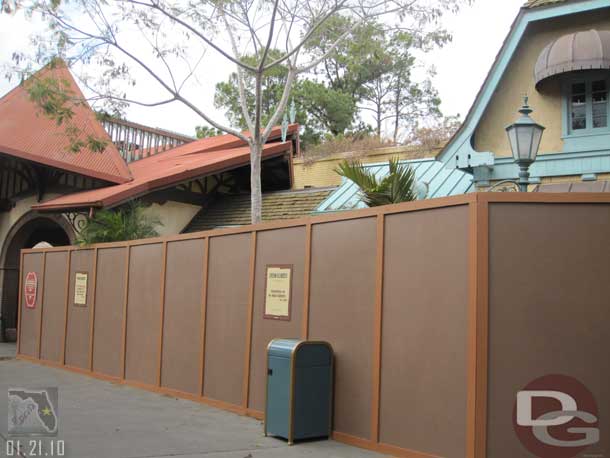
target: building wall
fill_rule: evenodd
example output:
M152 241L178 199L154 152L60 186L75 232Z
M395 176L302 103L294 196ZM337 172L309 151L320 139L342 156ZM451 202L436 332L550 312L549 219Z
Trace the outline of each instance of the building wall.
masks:
M171 201L168 201L163 204L159 204L155 203L145 209L144 213L149 216L159 218L163 224L156 229L161 236L179 234L193 218L201 208L200 206Z
M17 201L15 206L10 212L0 212L0 248L4 246L5 240L9 231L18 220L31 210L31 206L37 203L37 199L36 196L32 195ZM49 194L45 195L45 199L49 199L59 197L61 194Z
M16 204L14 208L7 212L0 212L0 268L16 268L20 266L16 265L6 265L5 259L7 247L7 237L12 227L25 215L31 210L31 205L37 203L37 199L36 196L32 195L16 201ZM5 272L0 269L0 309L1 309L4 296L3 289L4 291ZM57 197L61 194L48 194L49 198L53 197Z
M411 147L393 147L389 148L381 148L366 152L356 152L332 154L328 156L313 161L306 158L295 158L293 162L294 180L293 189L302 189L308 187L322 187L339 186L343 179L334 171L340 162L346 159L356 158L365 163L370 163L387 162L390 158L398 156L401 159L412 159L436 156L439 150L435 150L428 153L420 151Z
M475 150L485 152L492 152L497 156L510 156L511 152L505 129L505 127L515 121L518 115L517 111L522 103L522 95L527 93L530 98L530 104L534 110L532 117L546 128L540 148L540 154L563 152L562 129L561 90L559 77L543 83L541 93L535 89L534 72L535 64L540 53L550 42L566 34L592 29L610 30L610 18L597 12L569 16L562 18L535 24L527 31L492 99L475 134Z

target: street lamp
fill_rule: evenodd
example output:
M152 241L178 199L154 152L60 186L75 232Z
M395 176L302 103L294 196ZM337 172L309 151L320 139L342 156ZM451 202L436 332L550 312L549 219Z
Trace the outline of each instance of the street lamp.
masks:
M519 177L518 184L521 192L527 192L529 180L529 167L536 159L542 135L545 128L534 121L529 115L533 111L528 104L528 97L524 96L524 104L519 111L522 115L517 121L506 128L513 155L515 162L519 167Z

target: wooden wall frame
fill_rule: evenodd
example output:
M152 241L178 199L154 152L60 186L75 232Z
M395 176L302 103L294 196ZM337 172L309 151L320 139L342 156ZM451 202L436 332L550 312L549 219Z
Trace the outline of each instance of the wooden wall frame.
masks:
M382 442L380 435L379 400L381 393L381 337L383 320L384 262L385 226L390 215L462 206L468 207L469 215L468 292L467 314L467 357L466 442L464 451L455 451L466 458L488 458L486 450L488 411L489 264L489 205L498 203L537 204L610 204L610 193L473 193L469 194L309 217L285 221L275 221L254 225L158 238L111 243L96 244L88 247L60 247L22 250L19 294L17 358L67 370L95 377L199 402L240 414L262 419L263 412L248 408L248 391L250 387L250 366L252 331L252 315L255 309L254 291L256 270L256 240L259 232L298 227L305 228L303 312L300 334L305 339L309 333L309 317L312 259L315 254L315 244L312 235L312 227L328 223L376 217L376 267L373 336L371 347L373 355L371 417L371 439L357 437L341 432L332 432L335 439L355 446L403 457L416 458L435 458L431 453L411 450ZM201 312L198 392L195 394L125 379L125 354L128 343L126 328L129 309L129 292L131 248L135 246L161 244L185 240L201 240L205 248L202 262L204 267L201 289ZM207 293L208 288L210 239L235 234L251 234L248 315L246 326L242 401L239 405L216 399L211 399L203 395L205 376ZM91 348L88 370L65 364L66 336L68 325L69 283L72 251L91 250L95 253L92 275L96 277L98 249L123 247L125 285L122 294L121 348L119 377L93 371ZM65 287L62 355L59 362L42 360L40 354L44 304L44 276L48 261L47 252L67 252L67 267ZM40 321L33 345L35 357L21 354L21 341L23 310L23 268L25 256L31 253L42 254L41 274L39 279ZM292 312L294 272L293 265L269 264L274 267L291 267L289 313L289 320ZM95 291L101 287L94 278L90 329L95 329ZM157 351L163 351L161 341Z

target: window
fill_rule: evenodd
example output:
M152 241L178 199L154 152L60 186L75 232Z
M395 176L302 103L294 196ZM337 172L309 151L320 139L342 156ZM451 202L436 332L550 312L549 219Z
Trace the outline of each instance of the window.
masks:
M568 135L592 135L605 133L609 132L608 113L610 111L608 94L610 85L610 79L601 75L589 77L587 80L573 81L569 82L568 113Z
M583 130L587 128L586 119L586 83L576 83L572 84L571 107L571 127L572 131Z
M608 91L607 82L604 80L600 80L592 82L592 108L593 128L606 128L608 125Z

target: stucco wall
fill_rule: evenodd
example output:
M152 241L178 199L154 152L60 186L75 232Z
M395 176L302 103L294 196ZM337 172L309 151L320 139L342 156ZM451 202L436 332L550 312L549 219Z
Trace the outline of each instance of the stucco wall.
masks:
M491 101L475 134L475 150L480 151L491 151L497 156L511 156L511 151L505 131L505 127L513 122L518 117L517 111L522 103L522 95L527 93L530 97L530 104L534 110L532 117L546 128L540 148L540 154L563 152L561 98L561 85L559 79L553 79L545 82L540 93L535 89L534 74L534 67L540 53L548 43L566 34L593 28L600 30L610 30L610 18L606 9L605 16L599 12L576 15L535 24L529 28L517 50Z
M302 158L296 158L293 160L294 182L293 189L302 189L308 187L322 187L339 186L341 183L341 178L334 170L342 160L352 158L357 158L363 163L370 163L387 162L390 158L398 156L401 159L411 159L436 156L440 150L435 150L428 153L420 151L411 147L402 147L380 148L372 151L334 154L328 156L314 161L308 161Z
M161 220L162 224L157 230L161 236L177 234L181 232L201 208L201 207L193 205L171 201L168 201L162 205L155 203L145 209L144 213L153 217L157 217Z
M37 199L36 196L32 195L17 201L15 206L10 212L0 212L0 248L4 247L5 240L8 233L15 223L24 215L31 210L31 206L37 203ZM49 194L45 196L45 200L60 196L60 194Z

